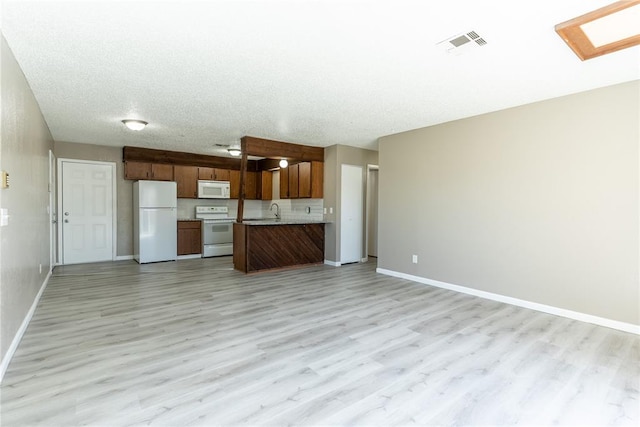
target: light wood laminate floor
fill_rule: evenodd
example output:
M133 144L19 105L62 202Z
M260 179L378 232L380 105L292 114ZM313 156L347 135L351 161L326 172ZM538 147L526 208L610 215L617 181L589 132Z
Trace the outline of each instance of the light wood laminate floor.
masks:
M336 268L325 266L247 276L232 270L230 257L140 265L133 261L57 267L1 385L1 421L2 427L36 425L56 426L201 425L496 425L514 424L633 425L639 424L640 337L630 334L374 273L375 261Z

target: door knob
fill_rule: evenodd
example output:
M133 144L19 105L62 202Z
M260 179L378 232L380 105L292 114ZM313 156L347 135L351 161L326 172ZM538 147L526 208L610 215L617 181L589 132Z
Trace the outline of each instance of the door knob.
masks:
M64 214L65 216L69 216L69 212L65 212Z
M65 219L64 222L67 223L70 221L67 219Z

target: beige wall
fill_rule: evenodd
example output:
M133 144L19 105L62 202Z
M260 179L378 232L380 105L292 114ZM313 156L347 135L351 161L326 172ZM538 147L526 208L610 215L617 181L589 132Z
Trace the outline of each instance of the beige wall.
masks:
M117 256L131 256L133 252L133 199L132 190L134 181L124 179L124 165L122 159L122 148L96 145L65 142L58 142L56 141L54 145L54 153L58 159L63 158L110 162L114 162L116 166L117 210Z
M379 268L385 269L633 324L640 324L639 263L639 188L640 82L636 81L380 138ZM411 254L418 254L419 264L411 264Z
M0 206L8 211L10 216L8 225L0 228L0 354L2 358L2 366L6 367L7 353L45 280L50 268L48 201L49 151L52 147L52 138L33 94L5 39L1 36L1 104L0 169L10 174L10 188L0 189Z
M378 152L359 148L341 145L335 145L325 148L324 191L324 206L329 213L329 208L333 207L333 214L329 214L325 215L325 219L331 222L325 226L325 259L337 263L340 259L340 216L341 184L341 172L343 164L362 166L363 170L363 195L366 195L366 186L367 164L378 165ZM363 254L366 254L365 242L363 240ZM363 205L363 212L366 212L366 198ZM367 232L363 227L363 233Z

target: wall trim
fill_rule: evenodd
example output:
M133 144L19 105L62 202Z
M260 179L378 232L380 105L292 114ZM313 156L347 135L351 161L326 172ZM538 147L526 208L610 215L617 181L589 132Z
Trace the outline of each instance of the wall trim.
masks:
M339 262L327 260L325 258L324 263L324 264L329 265L335 267L340 267L341 265L341 263Z
M0 384L2 381L14 354L17 349L20 342L34 314L40 299L47 285L52 274L52 269L50 269L41 286L34 300L21 325L13 339L5 355L0 364Z
M376 272L381 274L409 280L423 284L438 287L483 298L505 303L546 313L584 322L619 330L633 334L640 335L640 325L636 325L629 323L614 320L552 306L529 301L489 292L421 277L382 268L377 268Z
M114 258L114 261L133 260L133 255L119 255Z

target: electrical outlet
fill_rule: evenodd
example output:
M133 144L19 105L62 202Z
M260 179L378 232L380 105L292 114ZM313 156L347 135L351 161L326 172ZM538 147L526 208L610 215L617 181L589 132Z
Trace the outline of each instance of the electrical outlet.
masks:
M330 207L329 209L329 213L332 214L333 214L333 207Z
M327 207L323 208L323 214L327 214L327 208L325 208Z
M412 263L417 264L418 262L418 255L414 255L416 254L412 255Z

